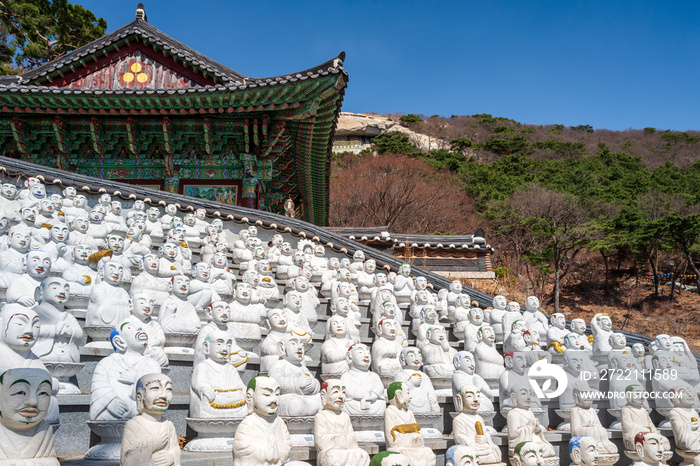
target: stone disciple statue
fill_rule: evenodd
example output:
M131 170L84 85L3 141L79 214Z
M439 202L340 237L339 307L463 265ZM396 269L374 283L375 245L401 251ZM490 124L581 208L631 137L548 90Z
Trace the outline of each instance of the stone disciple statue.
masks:
M274 378L265 376L258 376L251 379L247 386L246 397L246 403L248 414L237 428L233 444L233 466L244 466L279 465L288 460L291 450L291 438L285 422L277 416L278 401L280 396L280 386Z
M462 385L456 394L455 398L459 413L455 418L453 422L453 435L455 443L463 445L470 445L474 447L479 459L479 464L491 464L500 463L502 455L500 449L493 441L490 435L486 432L484 419L477 412L480 406L481 395L477 387L473 385Z
M159 322L152 318L155 302L150 299L146 293L142 292L132 294L131 300L132 306L132 319L136 319L140 322L142 327L148 338L148 346L144 354L154 359L163 367L167 367L169 363L168 358L164 350L165 344L165 334Z
M59 466L54 448L53 429L46 418L51 401L52 383L50 374L45 369L31 368L18 368L8 370L0 376L0 464L22 466Z
M189 277L182 275L177 275L172 278L171 296L162 302L160 309L159 320L166 335L172 333L197 334L201 326L201 322L196 310L192 304L187 300L190 290L190 281Z
M404 347L400 355L400 359L403 369L396 374L394 381L399 382L407 382L411 387L412 393L411 402L409 408L416 414L440 414L440 408L438 404L437 395L430 378L425 373L420 370L422 365L422 353L417 347Z
M172 400L172 382L168 376L158 373L147 375L140 378L136 386L136 403L139 414L126 423L122 440L120 464L124 466L138 466L150 464L168 466L179 466L181 454L174 425L171 421L162 419L163 414L168 408Z
M651 465L655 466L667 463L664 460L664 453L669 450L664 445L665 436L663 438L660 434L653 432L649 432L641 431L635 435L634 440L635 451L639 459L633 463L633 466L644 466Z
M320 393L323 409L315 415L314 424L314 442L317 452L317 460L318 466L367 466L370 460L369 455L363 449L359 448L351 422L348 414L342 411L346 395L345 387L339 379L327 379L322 385Z
M222 331L228 333L232 343L229 356L229 362L240 371L245 369L244 365L248 359L247 353L237 345L233 331L228 326L229 320L231 313L229 305L224 301L215 301L206 308L207 318L211 321L201 327L195 346L195 351L193 367L205 359L205 354L203 344L208 335L215 331Z
M79 346L83 336L83 331L75 317L66 311L64 305L70 295L70 286L64 279L57 277L49 277L42 282L39 289L39 305L34 308L41 321L40 331L37 342L32 351L44 361L53 362L80 362Z
M639 432L658 433L657 429L650 417L648 411L643 405L643 389L641 385L633 384L626 388L625 393L625 398L628 404L621 408L622 432L623 443L627 451L636 451L636 436ZM658 434L664 450L670 451L670 443L668 439Z
M544 437L544 433L546 429L537 419L530 409L531 397L529 386L522 385L511 387L510 396L513 407L507 414L508 438L508 448L510 457L515 456L515 449L521 442L526 442L535 444L537 448L542 450L542 456L545 458L555 457L555 452L554 447Z
M569 454L573 465L578 466L597 466L598 462L598 455L597 446L595 440L590 437L584 436L573 436L569 442Z
M371 358L370 351L365 344L354 344L347 350L347 361L350 369L342 375L340 379L346 389L347 400L343 408L349 415L383 415L386 408L384 389L381 379L376 373L370 371Z
M573 390L573 398L576 406L572 407L570 416L571 422L571 436L585 436L593 440L597 446L597 450L600 455L618 455L618 448L609 440L607 431L602 425L598 417L596 410L592 408L593 399L590 388L586 385L577 385Z
M698 420L700 416L693 406L696 400L694 393L698 390L693 390L689 387L683 387L671 390L676 396L671 399L675 407L670 410L669 417L677 448L686 451L692 451L696 452L700 451L700 424Z
M372 362L374 371L381 376L385 376L393 378L401 369L399 357L402 347L401 342L397 340L397 331L398 323L393 319L382 319L377 325L377 338L372 346Z
M330 317L328 321L328 325L330 336L323 344L321 350L322 374L331 374L339 376L346 372L349 368L347 360L347 351L354 343L348 336L348 326L347 319L337 314Z
M436 466L436 457L432 450L424 445L420 426L416 422L414 414L408 410L411 399L411 391L408 384L401 382L392 382L387 389L387 395L390 405L386 408L384 430L387 450L401 453L410 459L411 464L426 466Z
M130 300L128 292L121 285L124 270L122 265L116 262L107 261L103 263L99 270L99 277L102 281L92 286L85 321L86 326L105 327L114 327L125 320L130 314Z
M101 360L95 367L92 379L90 401L90 419L96 421L128 420L137 414L137 408L134 396L134 388L138 380L145 375L160 372L160 365L153 359L144 355L148 345L148 339L139 322L132 320L127 320L115 326L110 337L115 353Z

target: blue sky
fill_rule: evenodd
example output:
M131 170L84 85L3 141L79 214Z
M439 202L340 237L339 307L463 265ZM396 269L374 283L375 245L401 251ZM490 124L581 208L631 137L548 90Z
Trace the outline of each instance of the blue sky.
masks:
M329 60L343 50L347 53L345 68L351 76L342 110L356 112L439 114L443 116L488 113L530 124L590 125L614 130L651 128L700 131L700 1L520 1L494 2L481 0L407 1L217 1L145 0L149 22L171 36L243 74L256 77L275 76L309 68ZM133 20L138 1L77 0L81 4L107 20L110 31Z

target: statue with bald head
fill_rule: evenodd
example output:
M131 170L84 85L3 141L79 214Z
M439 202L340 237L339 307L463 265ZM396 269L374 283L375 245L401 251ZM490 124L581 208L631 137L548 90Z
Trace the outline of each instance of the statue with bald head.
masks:
M125 424L121 448L121 466L138 466L148 464L159 464L175 466L179 466L181 454L174 425L171 421L162 419L163 414L168 408L172 400L172 382L168 376L158 373L153 373L141 377L136 386L136 403L139 414Z
M455 443L463 445L470 445L474 447L475 451L478 455L480 464L496 464L501 462L502 455L500 449L493 441L486 429L486 425L484 419L478 413L481 402L481 394L476 386L469 384L465 384L459 388L456 394L454 395L459 412L453 422L453 435Z
M592 438L587 436L573 436L569 442L569 454L573 465L578 466L597 466L598 462L598 453L596 441Z
M46 419L51 401L52 379L47 370L35 368L18 368L5 371L0 376L0 464L24 466L59 466L54 447L53 430L48 420Z

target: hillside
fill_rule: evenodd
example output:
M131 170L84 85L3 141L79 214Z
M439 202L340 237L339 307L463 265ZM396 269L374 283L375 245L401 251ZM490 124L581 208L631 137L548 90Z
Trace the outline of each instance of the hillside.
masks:
M414 115L386 116L413 131L428 136L437 149L419 149L406 132L386 132L372 139L375 157L369 152L336 155L332 170L330 218L334 225L378 226L389 224L390 216L375 213L388 193L407 202L399 203L414 222L394 226L392 230L414 233L463 233L482 226L495 250L496 283L469 283L491 294L502 292L521 303L527 294L542 296L549 312L568 312L570 317L591 317L597 312L608 312L628 330L651 334L663 332L685 336L691 345L700 349L700 326L683 325L691 320L700 300L692 290L700 286L695 256L700 253L700 131L674 132L649 128L619 132L595 129L585 125L575 127L527 125L509 119L484 115L422 118Z

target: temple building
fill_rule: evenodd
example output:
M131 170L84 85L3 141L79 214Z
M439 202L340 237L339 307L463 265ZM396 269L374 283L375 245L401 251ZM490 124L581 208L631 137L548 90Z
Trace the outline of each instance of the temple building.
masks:
M114 180L235 205L282 213L285 201L291 199L296 207L296 216L321 226L327 224L331 145L349 75L343 68L344 52L325 63L303 71L267 78L250 78L224 66L168 36L147 22L143 9L138 9L135 20L95 41L21 75L0 77L0 155L103 179Z

